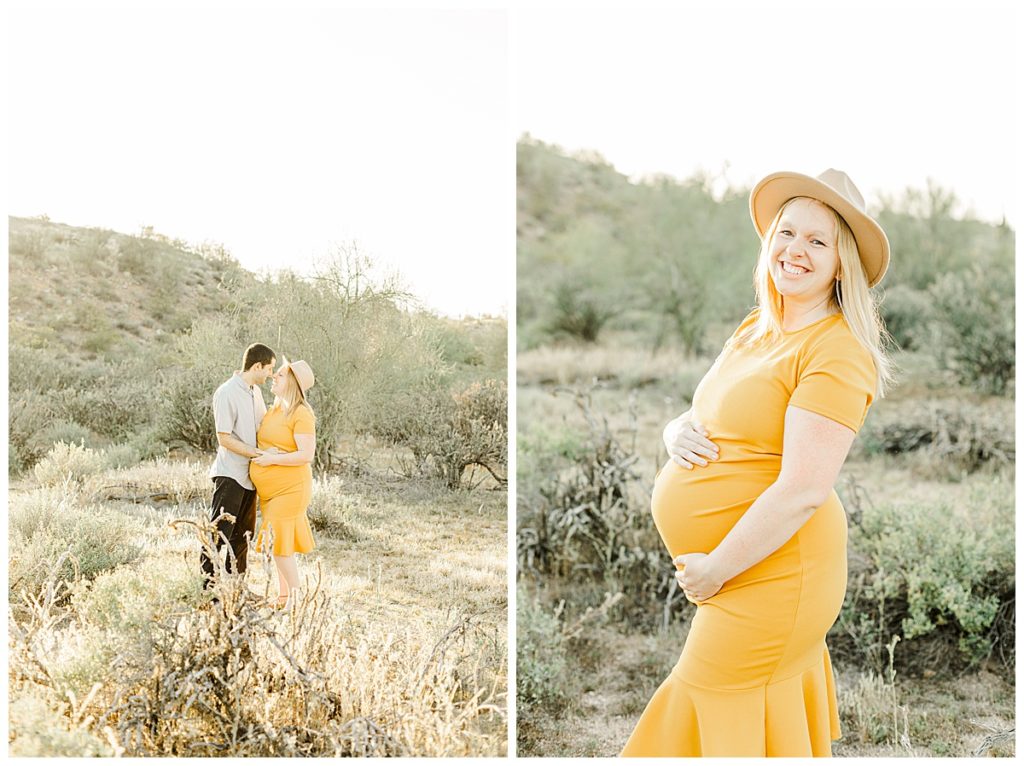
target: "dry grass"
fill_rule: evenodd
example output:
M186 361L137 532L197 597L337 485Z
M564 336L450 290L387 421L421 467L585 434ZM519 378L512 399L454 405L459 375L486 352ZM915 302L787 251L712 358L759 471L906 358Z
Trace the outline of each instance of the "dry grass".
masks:
M316 486L322 513L342 535L317 531L318 549L299 560L306 587L302 604L291 616L268 608L277 584L269 560L252 553L247 578L225 578L220 606L209 604L199 585L196 523L205 515L205 464L163 464L97 474L80 487L81 503L92 502L105 492L121 499L101 501L105 512L131 515L144 522L148 544L142 560L69 585L55 582L37 598L17 598L11 621L11 755L143 755L320 756L365 755L482 756L505 754L506 665L505 494L496 491L448 492L433 484L363 479L351 484L335 478ZM130 486L144 503L136 503L122 490ZM11 503L18 503L23 489L15 489Z
M639 388L675 380L684 385L691 380L694 386L713 360L695 359L680 352L672 347L653 352L637 346L627 347L609 344L546 346L518 353L516 362L518 386L589 384L595 379L626 388Z
M1010 757L1014 755L1014 692L1007 682L996 675L983 671L966 678L954 680L895 679L891 682L877 675L851 670L839 673L837 684L844 737L833 745L833 754L840 757L917 756L959 757L979 755Z

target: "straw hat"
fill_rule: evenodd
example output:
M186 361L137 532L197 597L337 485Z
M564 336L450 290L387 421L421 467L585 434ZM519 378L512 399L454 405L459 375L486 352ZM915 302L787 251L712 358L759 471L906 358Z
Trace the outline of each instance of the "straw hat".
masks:
M305 398L309 389L313 387L315 380L313 372L309 364L302 360L288 362L286 358L284 362L294 375Z
M823 202L835 210L845 221L853 233L869 285L873 287L880 282L888 267L890 253L888 239L879 224L867 215L863 196L845 173L834 169L828 169L815 178L793 172L781 172L770 174L753 187L750 197L750 211L757 232L763 239L765 231L781 207L793 197L807 197Z

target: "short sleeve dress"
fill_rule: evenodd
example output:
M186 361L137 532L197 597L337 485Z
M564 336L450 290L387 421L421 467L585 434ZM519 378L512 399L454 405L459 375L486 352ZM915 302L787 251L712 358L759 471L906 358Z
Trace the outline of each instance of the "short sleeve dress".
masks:
M844 510L835 491L790 540L770 556L729 581L714 596L698 605L679 662L651 699L622 752L626 756L828 756L840 732L834 681L825 636L839 614L845 593L847 524ZM874 397L876 374L872 356L855 338L841 314L832 315L771 342L752 347L735 344L736 336L758 318L756 309L742 323L694 392L693 411L719 448L719 460L687 471L669 460L658 473L652 495L653 518L670 556L713 550L756 499L778 477L781 467L785 411L790 405L814 412L858 431Z
M273 530L273 555L284 556L312 551L315 544L306 512L312 496L312 470L309 464L293 466L259 466L252 462L250 466L250 477L256 489L260 502L261 522L256 541L256 549L262 552L266 534L268 528ZM290 415L279 405L274 405L264 417L257 433L257 447L262 450L275 447L288 453L297 450L295 434L315 434L315 417L308 407L300 405Z

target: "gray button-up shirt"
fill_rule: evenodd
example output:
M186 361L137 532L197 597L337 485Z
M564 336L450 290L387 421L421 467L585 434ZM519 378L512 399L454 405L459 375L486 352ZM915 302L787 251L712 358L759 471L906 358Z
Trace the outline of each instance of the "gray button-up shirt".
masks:
M218 387L213 398L213 411L217 433L228 433L250 446L257 448L257 431L267 409L260 388L247 384L237 371L231 378ZM216 459L209 473L210 477L230 477L247 489L255 489L249 477L249 459L228 450L222 446L218 446Z

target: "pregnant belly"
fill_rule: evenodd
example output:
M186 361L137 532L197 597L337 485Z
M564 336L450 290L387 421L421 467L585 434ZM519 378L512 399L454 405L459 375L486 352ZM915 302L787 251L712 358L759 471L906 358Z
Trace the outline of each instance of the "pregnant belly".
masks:
M663 467L655 481L652 497L652 512L655 524L667 549L673 557L690 552L709 552L718 545L758 496L777 479L779 471L779 459L774 457L739 461L717 461L687 470L670 461Z
M250 464L250 478L260 497L266 498L281 494L301 485L311 478L311 470L308 465L294 466L259 466L255 464Z

